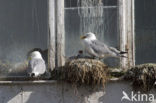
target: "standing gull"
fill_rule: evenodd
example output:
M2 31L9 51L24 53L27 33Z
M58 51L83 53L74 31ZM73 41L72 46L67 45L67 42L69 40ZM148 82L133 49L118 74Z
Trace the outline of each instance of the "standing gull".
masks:
M82 40L83 46L85 47L85 51L90 55L94 57L100 58L101 60L101 58L114 57L127 57L122 54L128 53L126 52L120 51L115 48L107 46L107 45L102 42L100 42L100 41L96 39L96 37L94 33L88 32L90 33L87 33L79 38L83 39Z
M28 71L27 69L28 74L32 77L38 77L45 73L46 71L46 67L45 62L42 57L40 52L38 51L34 51L30 54L29 58Z

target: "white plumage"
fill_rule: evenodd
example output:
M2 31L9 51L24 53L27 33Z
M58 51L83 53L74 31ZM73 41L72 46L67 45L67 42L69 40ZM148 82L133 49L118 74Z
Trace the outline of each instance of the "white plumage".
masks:
M126 57L122 54L124 54L128 52L123 52L116 49L117 48L110 47L105 44L104 43L99 41L98 39L97 41L95 34L94 34L90 32L82 36L81 37L83 46L84 46L86 52L90 55L94 57L100 58L113 57Z
M46 71L46 67L45 62L42 57L41 53L38 51L34 51L30 54L29 58L28 71L27 69L28 74L32 77L38 77L45 73Z

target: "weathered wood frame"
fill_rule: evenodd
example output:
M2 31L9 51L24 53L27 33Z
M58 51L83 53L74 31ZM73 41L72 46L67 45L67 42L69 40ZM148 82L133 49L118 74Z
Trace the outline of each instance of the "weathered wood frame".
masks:
M64 57L65 55L64 51L65 39L64 21L64 0L48 0L49 8L49 43L48 41L49 46L48 51L49 49L48 56L48 65L51 70L54 70L54 68L59 67L64 65L65 61Z
M56 45L55 38L56 40L55 31L56 31L55 28L55 0L48 0L48 18L49 16L48 20L49 24L48 22L49 26L49 30L48 41L48 68L52 69L51 70L55 68L56 64L56 58L55 60L56 56L55 58L56 50Z
M122 51L126 51L128 52L127 57L129 58L121 58L120 63L120 65L121 67L126 69L130 67L135 65L135 32L134 28L135 29L134 8L134 2L135 4L134 0L118 0L118 20L120 39L120 48Z
M65 62L64 55L65 57L64 49L65 39L64 20L64 0L49 0L49 44L49 60L48 58L49 63L49 67L52 71L55 67L63 66ZM127 68L135 65L135 41L134 22L134 0L118 0L118 20L120 39L120 49L123 51L128 51L127 58L122 58L120 63L122 68Z

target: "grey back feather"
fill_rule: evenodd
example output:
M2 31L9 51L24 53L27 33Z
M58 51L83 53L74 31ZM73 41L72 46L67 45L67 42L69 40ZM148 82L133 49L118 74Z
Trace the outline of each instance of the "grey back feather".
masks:
M101 42L97 40L93 40L91 44L90 45L92 49L93 49L95 53L99 55L112 56L116 57L117 56L121 56L120 53L120 51L115 48L107 46L107 45L102 42Z
M111 50L111 51L117 53L115 54L120 54L120 51L115 48L111 47L108 48Z
M111 52L108 46L104 44L104 43L97 40L92 41L92 44L90 45L94 50L96 53L101 54L109 54Z

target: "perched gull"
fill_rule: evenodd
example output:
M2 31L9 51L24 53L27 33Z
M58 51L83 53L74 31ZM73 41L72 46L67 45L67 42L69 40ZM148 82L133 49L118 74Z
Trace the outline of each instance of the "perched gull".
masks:
M126 57L122 54L128 53L126 52L120 51L115 48L107 46L107 45L102 42L101 42L98 40L96 38L95 34L94 34L90 32L80 37L81 38L83 42L82 41L84 48L85 46L85 51L90 55L94 57L100 58L101 60L101 58L112 57Z
M39 51L41 53L42 57L47 65L48 63L48 49L42 50L44 49L38 48L34 48L30 50L27 54L28 58L30 54L34 51Z
M27 69L28 74L32 77L38 77L45 73L46 71L46 67L45 62L42 57L40 52L38 51L32 51L34 52L30 53L29 59L28 70Z

